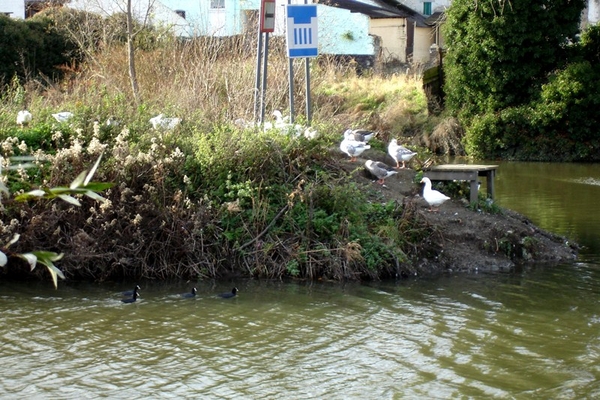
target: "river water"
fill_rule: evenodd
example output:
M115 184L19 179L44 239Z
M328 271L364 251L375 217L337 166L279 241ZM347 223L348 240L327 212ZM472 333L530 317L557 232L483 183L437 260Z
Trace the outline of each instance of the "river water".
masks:
M456 398L491 399L576 399L600 397L600 223L595 200L599 194L600 165L501 163L497 178L497 203L529 216L535 223L586 245L580 261L560 266L530 266L508 273L465 273L426 278L358 284L246 281L224 282L141 282L141 299L133 304L121 304L119 291L131 289L132 284L78 284L61 282L57 291L47 282L19 284L0 282L0 391L2 399L158 398L255 399L441 399ZM232 299L220 299L215 294L228 291L236 285L240 295ZM178 294L188 292L194 284L199 289L196 299L181 299Z

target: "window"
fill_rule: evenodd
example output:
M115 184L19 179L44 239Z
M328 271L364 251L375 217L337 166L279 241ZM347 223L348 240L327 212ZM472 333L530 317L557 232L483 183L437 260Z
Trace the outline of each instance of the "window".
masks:
M423 14L428 16L432 14L432 3L430 2L424 2L423 5Z
M225 7L225 0L211 0L210 3L210 8L213 9L224 9Z

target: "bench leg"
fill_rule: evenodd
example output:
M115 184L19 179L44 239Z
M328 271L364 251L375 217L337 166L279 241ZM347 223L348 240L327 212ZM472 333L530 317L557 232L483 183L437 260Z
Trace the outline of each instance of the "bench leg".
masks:
M470 181L470 203L476 203L478 200L478 180L476 179Z
M487 172L487 193L489 198L494 199L495 192L494 183L495 172L496 171L492 170Z

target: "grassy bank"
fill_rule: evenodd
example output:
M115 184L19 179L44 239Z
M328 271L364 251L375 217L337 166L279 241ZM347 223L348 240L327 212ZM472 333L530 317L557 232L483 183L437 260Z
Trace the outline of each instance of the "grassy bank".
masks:
M348 279L378 278L412 271L411 257L418 252L422 239L430 234L430 228L419 223L415 211L396 202L369 201L370 192L340 168L339 142L346 127L375 129L380 132L372 148L384 150L392 136L413 145L430 138L439 121L428 114L426 98L418 78L399 75L358 77L350 66L336 64L324 58L312 61L313 126L320 132L316 140L282 134L277 130L240 129L235 119L253 119L254 59L252 43L241 37L227 42L169 43L136 54L142 102L137 106L130 95L125 48L116 46L104 49L60 83L33 81L7 84L0 103L0 136L4 160L13 155L36 155L35 168L5 173L3 178L13 194L41 186L65 185L105 154L94 180L114 183L102 204L84 198L79 208L58 202L16 203L6 200L0 233L4 244L17 232L22 238L11 250L43 249L66 253L60 265L68 278L102 280L125 277L166 278L202 278L238 275L277 278L282 277ZM269 60L266 110L287 109L287 59L276 43ZM148 119L160 113L183 120L172 132L153 129ZM17 111L27 108L33 115L33 121L22 129L15 124ZM56 123L51 113L70 110L75 116L66 123ZM18 275L27 268L15 258L3 272ZM298 65L294 87L304 88L304 70ZM296 99L299 115L303 114L304 95L299 88ZM109 117L120 122L118 126L105 124Z

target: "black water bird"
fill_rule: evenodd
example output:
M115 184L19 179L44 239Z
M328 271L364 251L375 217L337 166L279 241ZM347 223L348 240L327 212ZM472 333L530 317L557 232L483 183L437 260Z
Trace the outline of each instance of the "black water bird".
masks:
M234 287L231 292L228 292L219 294L219 297L224 298L231 298L236 296L238 291L239 290L235 287Z
M195 287L193 288L192 288L191 292L182 294L181 295L182 298L192 298L196 296L197 292L197 288Z
M122 295L126 297L130 297L133 296L134 292L137 291L141 290L142 289L138 286L140 285L135 285L137 286L133 289L135 290L126 291L122 292Z
M133 290L132 297L130 298L122 299L121 301L124 303L132 303L136 302L138 295L139 295L138 290L140 289L139 286L135 286L137 287Z

